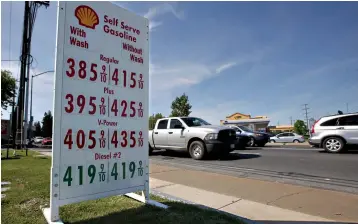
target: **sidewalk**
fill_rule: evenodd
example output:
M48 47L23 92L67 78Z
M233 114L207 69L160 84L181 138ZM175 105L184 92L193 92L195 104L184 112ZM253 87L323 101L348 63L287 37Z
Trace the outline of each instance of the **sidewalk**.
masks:
M151 163L150 170L150 183L153 192L161 193L224 211L253 220L265 223L283 223L277 221L305 221L309 223L314 221L327 222L358 223L358 195L298 186L243 178L238 178L224 175L164 166Z
M235 215L243 217L245 221L255 223L280 223L284 221L319 222L333 222L335 221L316 216L309 215L302 213L280 208L235 197L220 194L208 191L173 183L152 178L150 178L150 183L151 193L154 194L170 198L176 200L181 200L185 202L202 205Z

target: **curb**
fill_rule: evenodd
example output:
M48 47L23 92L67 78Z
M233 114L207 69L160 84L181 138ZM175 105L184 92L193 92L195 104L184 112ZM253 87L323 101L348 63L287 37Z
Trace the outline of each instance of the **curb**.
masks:
M236 215L223 211L213 208L203 205L199 204L186 200L180 198L167 194L161 192L154 189L150 189L150 194L152 194L159 197L173 201L180 202L186 204L192 205L200 208L203 209L209 210L221 213L225 215L230 216L234 218L236 218L242 221L247 224L260 224L260 222L254 221L240 216Z

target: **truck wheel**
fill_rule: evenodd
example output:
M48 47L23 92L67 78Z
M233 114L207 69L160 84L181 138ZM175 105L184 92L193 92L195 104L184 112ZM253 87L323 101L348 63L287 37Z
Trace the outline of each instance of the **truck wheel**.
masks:
M252 137L251 136L247 144L248 147L254 147L255 145L255 139Z
M149 143L149 154L150 156L153 152L153 149L150 145Z
M344 147L344 141L343 143L342 139L335 137L329 137L324 141L323 145L323 149L324 147L325 151L332 153L339 153L343 151Z
M191 157L196 160L202 160L204 158L205 154L206 153L204 144L200 141L195 141L190 144L189 151Z

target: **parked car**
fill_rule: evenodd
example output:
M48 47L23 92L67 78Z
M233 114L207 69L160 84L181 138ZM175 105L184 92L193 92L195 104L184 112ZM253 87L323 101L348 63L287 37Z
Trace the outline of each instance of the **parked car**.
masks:
M42 145L52 145L52 138L50 137L46 137L48 138L44 138L42 142Z
M305 142L305 140L304 136L296 134L297 133L288 132L284 132L286 133L282 133L275 135L277 136L271 137L270 138L270 142L276 143L274 142L281 143L301 143Z
M157 120L154 129L149 131L149 153L157 149L163 149L183 151L188 152L193 159L200 160L209 154L227 154L234 150L235 150L237 141L235 131L229 127L221 126L214 126L200 118L194 117L171 117Z
M39 136L38 136L34 138L33 141L36 145L37 144L42 143L43 139L43 137Z
M239 134L243 135L248 136L248 139L247 146L251 147L256 146L262 147L265 146L266 143L269 142L269 135L263 132L257 132L253 131L248 128L244 126L237 126L231 125L228 127L235 129L236 133Z
M358 145L358 113L352 113L348 114L340 114L331 116L327 116L323 117L316 121L312 127L311 132L311 136L308 143L315 147L324 148L326 152L337 153L344 151L346 145Z

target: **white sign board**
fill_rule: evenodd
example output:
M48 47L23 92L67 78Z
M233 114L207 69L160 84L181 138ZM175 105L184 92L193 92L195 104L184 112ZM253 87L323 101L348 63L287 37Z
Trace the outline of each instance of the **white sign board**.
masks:
M58 220L58 207L67 204L114 195L125 194L129 192L142 191L148 192L149 179L148 160L148 123L149 69L148 20L108 2L59 2L58 13L54 108L54 124L51 181L51 221Z

